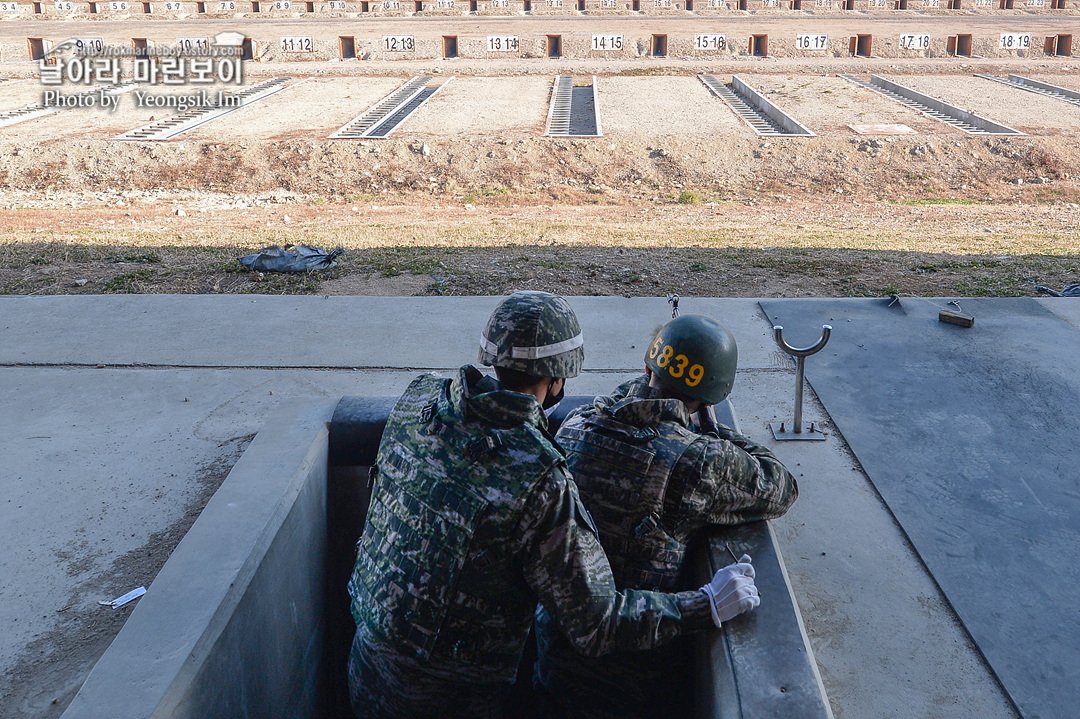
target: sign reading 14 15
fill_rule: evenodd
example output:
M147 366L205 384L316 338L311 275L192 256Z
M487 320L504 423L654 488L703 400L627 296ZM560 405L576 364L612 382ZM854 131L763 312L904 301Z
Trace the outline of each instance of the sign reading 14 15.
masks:
M594 34L592 41L592 50L619 50L623 49L623 36L620 34Z
M826 50L828 43L828 34L808 33L806 34L797 34L796 47L800 50Z

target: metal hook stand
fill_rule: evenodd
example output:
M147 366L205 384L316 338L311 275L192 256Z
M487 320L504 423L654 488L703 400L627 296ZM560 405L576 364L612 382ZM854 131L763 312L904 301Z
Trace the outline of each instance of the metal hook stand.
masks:
M811 423L809 429L804 431L802 424L802 405L806 357L813 355L822 350L826 345L831 334L832 327L828 325L822 325L822 335L814 345L804 348L796 348L789 345L783 338L783 326L777 325L773 327L775 341L782 351L796 358L796 388L794 421L789 429L784 422L769 423L776 441L784 441L800 440L807 441L825 441L825 435L815 427L815 423Z

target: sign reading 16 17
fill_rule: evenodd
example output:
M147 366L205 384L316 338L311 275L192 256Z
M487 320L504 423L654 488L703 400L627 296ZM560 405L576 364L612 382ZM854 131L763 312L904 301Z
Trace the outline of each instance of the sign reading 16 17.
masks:
M1030 49L1031 37L1031 33L1002 33L1000 36L1000 48L1010 50L1022 50Z
M385 50L393 52L400 51L415 51L415 41L414 36L396 35L387 35L383 37L383 45Z
M704 33L695 35L694 49L699 50L715 50L720 51L726 49L726 36L723 34Z
M812 33L804 34L799 33L797 37L796 45L798 50L826 50L828 43L828 35Z
M904 49L925 50L930 48L931 33L905 33L900 36L900 47Z
M619 50L623 49L623 35L619 34L594 34L592 40L592 50Z
M517 51L519 48L519 40L518 36L504 35L491 35L487 37L488 51L494 52L509 51Z
M280 41L280 47L282 52L313 52L313 36L281 36Z

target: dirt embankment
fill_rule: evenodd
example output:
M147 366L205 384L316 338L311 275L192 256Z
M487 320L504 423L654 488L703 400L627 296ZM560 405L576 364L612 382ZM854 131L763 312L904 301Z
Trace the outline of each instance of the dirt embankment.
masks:
M0 142L0 186L9 191L58 192L129 192L187 190L236 193L256 193L283 190L332 198L408 194L458 197L509 192L535 196L535 201L632 202L687 190L718 198L766 193L791 196L824 193L903 201L934 196L974 199L1035 198L1075 201L1080 170L1080 138L1066 136L977 138L958 134L932 137L870 138L760 139L730 136L716 138L667 136L650 139L556 139L509 133L500 137L450 138L419 135L395 140L346 143L298 139L233 142L118 143L105 141L63 141L21 146Z

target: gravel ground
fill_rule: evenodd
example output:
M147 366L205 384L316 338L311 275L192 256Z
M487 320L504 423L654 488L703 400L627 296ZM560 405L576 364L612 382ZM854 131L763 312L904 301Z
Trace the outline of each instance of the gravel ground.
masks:
M1070 111L1061 101L1019 89L1015 89L980 78L948 76L914 76L895 79L908 86L949 103L1030 134L1057 134L1062 131L1080 129L1080 112Z
M17 109L30 104L41 101L43 88L38 81L34 80L19 80L0 83L0 111Z
M242 141L253 137L279 139L308 135L322 139L367 109L399 86L402 81L396 78L313 78L306 81L294 83L284 91L232 113L228 116L186 133L184 137L193 140Z
M553 78L549 76L527 76L494 78L457 78L441 89L404 124L399 132L422 132L437 135L473 136L495 134L508 131L543 133Z
M942 123L934 121L879 94L838 77L758 75L739 75L769 99L811 129L818 133L851 132L848 124L902 123L919 133L928 135L953 134L957 131Z
M624 134L633 136L658 137L674 136L691 137L709 136L718 134L754 137L753 131L734 114L723 101L716 97L696 78L670 77L610 77L598 79L599 99L602 128L605 134Z

